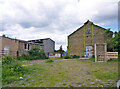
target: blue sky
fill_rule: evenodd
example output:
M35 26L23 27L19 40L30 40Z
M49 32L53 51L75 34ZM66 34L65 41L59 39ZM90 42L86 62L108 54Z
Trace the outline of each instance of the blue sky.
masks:
M120 0L23 0L25 1L19 0L0 0L0 26L0 35L5 34L10 37L25 40L39 39L46 38L50 38L54 40L56 44L56 49L59 49L60 45L63 45L63 49L66 50L67 48L67 36L70 34L85 23L88 19L89 20L98 25L105 28L111 28L112 31L117 31L118 29L118 24L117 26L118 18L118 1Z
M112 28L110 30L114 32L117 31L118 31L118 23L113 23L115 24L110 24L104 25L101 27L108 28Z

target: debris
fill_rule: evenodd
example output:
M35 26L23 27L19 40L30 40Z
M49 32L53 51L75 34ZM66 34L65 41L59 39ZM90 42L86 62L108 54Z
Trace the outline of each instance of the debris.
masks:
M21 79L23 79L23 77L18 77Z
M117 88L119 88L120 86L120 79L117 83Z

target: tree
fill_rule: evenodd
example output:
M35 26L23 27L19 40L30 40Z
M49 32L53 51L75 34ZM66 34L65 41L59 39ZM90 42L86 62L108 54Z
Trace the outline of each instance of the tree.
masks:
M5 33L4 35L3 33L2 37L6 37Z
M112 30L111 32L109 28L108 30L106 30L104 35L106 40L107 46L107 51L108 51L112 52L114 48L113 43L112 45L113 41L113 33Z
M43 49L40 45L35 46L34 48L29 51L29 53L31 56L35 56L41 59L45 59L46 57L46 56Z
M63 50L62 49L62 44L60 47L60 57L62 57Z
M114 52L118 52L120 49L120 31L118 32L113 33L115 34L115 37L113 39L113 43L114 49L113 50Z

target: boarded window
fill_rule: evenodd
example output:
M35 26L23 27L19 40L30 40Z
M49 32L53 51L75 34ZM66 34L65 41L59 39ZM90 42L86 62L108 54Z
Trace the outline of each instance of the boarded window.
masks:
M86 33L86 34L90 34L91 33L89 28L88 30L87 28Z

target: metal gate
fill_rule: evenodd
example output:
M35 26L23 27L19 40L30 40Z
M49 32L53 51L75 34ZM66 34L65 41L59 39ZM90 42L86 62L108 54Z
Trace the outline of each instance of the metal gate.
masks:
M92 53L93 51L92 48L93 50L92 46L86 46L86 57L92 57Z
M107 48L106 50L107 46L106 48L106 43L101 43L99 44L95 44L95 62L101 62L106 61L106 54Z

